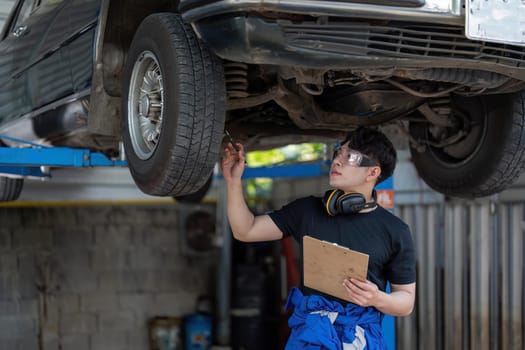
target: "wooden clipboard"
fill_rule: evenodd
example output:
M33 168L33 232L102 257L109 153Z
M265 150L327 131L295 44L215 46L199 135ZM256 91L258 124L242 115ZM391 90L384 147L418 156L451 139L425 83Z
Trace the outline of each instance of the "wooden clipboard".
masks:
M345 288L341 285L344 279L350 277L365 281L367 275L369 256L351 249L308 236L303 236L303 267L304 285L308 287L336 297L341 299L349 301Z

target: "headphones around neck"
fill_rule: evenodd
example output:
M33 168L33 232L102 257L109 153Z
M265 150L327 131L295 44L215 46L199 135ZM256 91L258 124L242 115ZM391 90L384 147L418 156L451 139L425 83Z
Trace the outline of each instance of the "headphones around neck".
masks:
M352 192L345 192L341 190L335 189L326 192L322 200L325 208L327 212L331 217L340 214L352 214L360 212L361 210L373 208L377 206L376 199L376 191L373 189L372 196L372 201L367 203L363 194Z

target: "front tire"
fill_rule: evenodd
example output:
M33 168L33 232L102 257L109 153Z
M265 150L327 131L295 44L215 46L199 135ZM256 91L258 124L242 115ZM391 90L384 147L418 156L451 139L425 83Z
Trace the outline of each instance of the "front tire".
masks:
M201 203L210 189L213 181L213 173L206 182L202 188L201 188L197 191L196 192L181 196L175 196L173 197L177 202L191 204Z
M179 15L167 13L151 15L142 22L133 39L127 59L124 74L122 108L122 136L130 171L138 187L147 194L163 196L179 196L195 192L204 186L210 175L218 158L224 126L225 114L225 88L222 62L215 56L198 40L190 26L183 22Z
M463 121L455 128L433 128L427 123L410 123L410 133L424 150L418 149L415 145L411 145L412 159L419 174L428 185L437 191L450 196L469 198L487 196L501 191L518 178L525 165L525 92L512 94L468 97L454 96L451 110L462 116ZM457 141L446 146L435 146L441 141L436 135L441 135L441 140L448 137L452 138L460 130L464 131L465 135Z
M23 187L24 179L22 178L13 178L2 176L0 176L0 202L14 201L18 199L21 193Z

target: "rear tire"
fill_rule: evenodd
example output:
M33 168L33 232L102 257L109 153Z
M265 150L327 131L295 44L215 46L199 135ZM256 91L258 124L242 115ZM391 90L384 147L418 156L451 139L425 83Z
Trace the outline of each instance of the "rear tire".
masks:
M13 178L2 176L0 176L0 202L14 201L18 199L21 193L23 187L24 179L22 178Z
M133 39L128 55L124 74L122 108L122 136L130 171L138 187L146 194L164 196L180 196L196 192L206 184L218 158L225 122L225 88L222 62L207 49L198 39L189 25L183 22L179 15L167 13L151 15L142 22Z
M426 147L421 153L412 144L411 149L412 159L419 174L428 185L437 191L452 196L470 198L487 196L501 191L518 178L525 165L525 95L523 91L513 94L480 96L467 98L458 96L454 97L454 108L465 117L466 123L470 126L466 128L467 134L461 140L446 147L434 147L429 142L438 142L429 128L430 123L410 123L410 131L413 137ZM444 130L452 135L458 131L453 131L449 129Z

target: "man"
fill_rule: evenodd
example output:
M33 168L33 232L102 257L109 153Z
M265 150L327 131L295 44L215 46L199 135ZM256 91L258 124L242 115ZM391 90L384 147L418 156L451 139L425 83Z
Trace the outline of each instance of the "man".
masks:
M303 236L307 235L353 249L369 255L368 281L345 279L341 286L346 292L350 302L301 286L301 290L293 288L288 298L287 306L295 309L288 323L292 330L286 349L386 349L380 325L383 315L404 316L411 314L414 305L416 284L415 257L412 239L408 226L388 211L375 204L375 185L393 174L396 161L396 151L385 135L372 129L361 128L349 133L347 138L335 150L331 167L329 184L334 189L327 192L323 198L311 197L299 199L267 215L253 216L244 199L241 178L245 164L245 156L242 144L236 144L238 152L231 143L227 145L222 163L222 171L227 187L228 218L235 238L245 242L276 240L292 235L301 246ZM385 293L387 281L391 286L391 293Z

